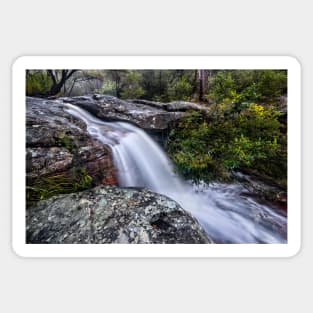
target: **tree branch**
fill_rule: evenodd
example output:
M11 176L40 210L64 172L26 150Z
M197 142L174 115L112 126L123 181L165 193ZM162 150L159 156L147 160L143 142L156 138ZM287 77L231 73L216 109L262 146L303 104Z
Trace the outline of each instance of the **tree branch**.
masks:
M66 79L68 79L77 71L79 70L71 70L67 76L66 75Z
M56 78L54 74L53 70L47 70L47 72L50 76L53 82L53 84L57 84Z

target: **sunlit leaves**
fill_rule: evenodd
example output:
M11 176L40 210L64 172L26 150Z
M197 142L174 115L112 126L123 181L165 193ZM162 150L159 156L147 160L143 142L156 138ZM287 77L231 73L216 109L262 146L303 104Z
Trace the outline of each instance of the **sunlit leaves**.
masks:
M167 148L172 158L178 167L179 171L188 178L196 180L227 179L231 170L243 168L252 168L266 175L282 178L286 177L286 136L279 130L282 126L278 119L280 115L272 106L267 107L254 103L247 106L247 108L239 112L233 112L231 106L223 104L218 106L211 116L195 112L179 123L177 127L171 131L167 144Z

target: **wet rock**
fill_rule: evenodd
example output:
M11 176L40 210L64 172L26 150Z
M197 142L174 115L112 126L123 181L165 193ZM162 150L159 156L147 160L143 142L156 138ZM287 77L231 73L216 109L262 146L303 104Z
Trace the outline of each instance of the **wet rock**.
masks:
M69 192L74 189L76 190L89 186L95 186L101 184L111 184L116 185L117 182L110 148L92 138L87 132L85 123L81 120L68 113L63 103L56 100L49 100L27 97L26 102L26 177L29 201L32 202L39 198L46 197L44 188L54 188L59 191L66 184L65 192Z
M232 175L235 179L243 185L250 194L250 196L256 195L260 198L262 198L271 202L275 202L280 203L280 207L287 211L287 193L286 189L279 186L272 181L263 177L259 176L255 174L239 172L233 172Z
M122 100L112 96L106 95L97 95L89 95L85 96L60 98L60 101L62 101L76 105L86 110L92 114L105 121L124 121L129 122L146 130L151 131L163 131L169 128L171 124L177 121L188 114L189 109L205 111L206 108L198 104L181 101L177 101L168 103L164 103L145 100Z
M153 101L142 99L128 99L130 100L126 100L135 104L142 104L148 106L166 110L166 103L158 102L157 101Z
M199 105L201 104L191 103L193 102L179 101L172 101L172 102L165 104L165 109L168 111L183 111L194 110L207 112L207 108L204 106Z
M27 243L95 243L99 244L108 243L181 243L187 244L200 243L211 243L198 223L172 199L145 189L131 188L119 188L111 186L99 186L89 190L77 193L53 197L47 200L41 201L27 211L26 221L27 235Z
M174 112L185 111L192 110L207 111L207 107L201 105L196 103L184 101L174 101L167 103L152 101L141 99L137 99L133 100L126 100L137 104L143 104L149 106L154 107L165 110L165 111Z

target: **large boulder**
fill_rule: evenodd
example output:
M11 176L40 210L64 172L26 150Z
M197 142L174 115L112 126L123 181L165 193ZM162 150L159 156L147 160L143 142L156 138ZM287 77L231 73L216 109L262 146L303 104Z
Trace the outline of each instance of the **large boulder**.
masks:
M53 197L47 200L41 201L27 211L26 221L27 235L27 243L51 244L66 243L70 244L77 243L82 244L95 243L99 244L110 243L181 243L188 244L211 243L199 224L172 199L145 189L129 188L119 188L111 186L100 186L89 190L77 193Z
M148 131L153 131L158 132L166 130L174 123L188 114L187 110L197 110L206 111L206 108L198 104L188 102L180 101L165 103L143 100L122 100L109 95L103 95L96 94L92 95L69 97L60 98L60 100L80 107L86 110L92 114L105 121L122 121L129 122Z
M116 185L116 175L113 163L111 151L108 147L97 141L88 134L85 123L67 112L63 102L27 97L26 102L26 176L27 204L31 205L32 203L55 194L76 191L101 184L111 184Z

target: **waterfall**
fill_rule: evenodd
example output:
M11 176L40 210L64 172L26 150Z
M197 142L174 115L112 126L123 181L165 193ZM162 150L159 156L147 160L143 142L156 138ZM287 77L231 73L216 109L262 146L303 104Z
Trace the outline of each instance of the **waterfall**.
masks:
M115 165L118 171L118 182L121 187L145 187L155 192L163 194L175 200L199 222L210 238L219 243L286 243L287 218L280 212L251 198L242 196L244 189L240 184L227 184L217 183L197 186L185 181L177 174L171 161L160 146L140 128L124 122L104 122L82 109L70 104L65 104L69 112L86 123L89 134L104 144L111 147Z

